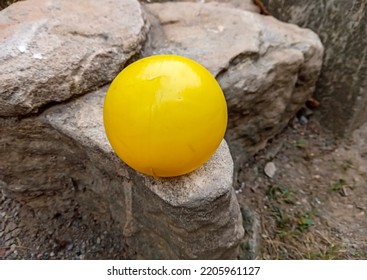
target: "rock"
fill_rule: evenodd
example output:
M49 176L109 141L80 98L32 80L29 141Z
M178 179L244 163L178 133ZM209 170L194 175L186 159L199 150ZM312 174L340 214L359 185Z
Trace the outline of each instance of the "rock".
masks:
M216 153L204 166L186 176L168 179L155 179L138 173L124 164L113 152L105 136L102 119L103 100L107 86L63 105L54 106L40 115L22 119L6 119L0 122L0 128L5 134L0 139L0 157L7 160L0 163L0 168L5 180L2 189L7 195L13 197L32 208L40 221L52 221L66 211L73 213L76 205L81 218L85 212L93 216L96 221L104 221L106 233L117 236L122 233L127 237L131 250L138 252L139 256L150 259L175 258L189 259L210 258L236 258L240 241L243 235L242 221L238 203L232 188L233 164L227 144L223 141Z
M112 216L118 223L125 235L131 237L131 241L141 255L148 259L165 258L186 258L190 259L205 258L236 258L238 246L243 234L240 211L232 186L233 163L228 148L224 140L210 160L199 169L185 176L165 179L158 179L138 173L123 163L112 150L104 133L102 118L103 99L107 89L106 87L82 97L66 105L58 106L46 111L42 118L59 132L71 138L87 152L82 161L87 165L86 170L93 178L94 184L83 183L94 196L99 198L98 202L91 199L87 201L89 209L97 209L103 205L108 208ZM107 186L104 182L109 182Z
M73 243L69 243L66 247L67 250L69 251L73 250L74 246Z
M276 170L277 170L275 165L274 162L269 162L265 164L264 172L269 178L273 178L275 176Z
M5 232L10 232L14 230L17 226L16 225L13 221L11 221L6 225L5 230Z
M144 40L147 27L141 8L137 0L114 0L103 2L96 0L81 1L63 0L29 0L16 3L1 11L0 18L0 116L9 116L24 115L37 110L48 103L64 101L74 96L83 94L111 81L123 67L127 61L139 51Z
M0 118L0 157L1 191L31 208L42 227L39 234L50 228L43 221L66 225L68 219L80 218L80 222L91 220L101 224L107 234L102 244L107 244L106 255L115 253L112 236L124 236L131 251L139 258L158 259L236 259L244 232L240 210L233 187L233 162L225 139L211 159L199 169L185 176L175 178L157 179L140 174L123 163L112 150L105 136L102 119L103 100L107 87L99 87L109 82L127 62L138 53L144 40L148 25L138 2L133 0L104 2L94 1L29 0L9 7L0 12L0 38L6 38L0 44L0 114L7 117ZM191 57L206 66L219 81L226 94L230 116L227 137L236 160L246 152L253 153L264 147L266 141L280 131L311 94L321 66L322 46L317 36L310 31L250 12L215 3L164 3L144 5L153 27L142 52L143 56L160 53L175 53ZM59 256L88 258L85 248L94 244L92 237L88 243L82 238L60 247ZM51 252L42 247L41 254L36 258L49 257ZM76 97L66 103L55 105L55 101L64 101ZM257 219L247 219L251 225Z
M286 1L280 0L263 0L273 15L282 20L291 22L311 29L318 33L325 47L324 61L321 74L317 84L315 95L322 105L317 112L318 118L323 127L330 129L338 136L351 136L354 129L358 128L367 121L367 93L366 89L367 79L367 56L361 54L367 53L367 33L366 29L367 17L367 6L365 1L359 0L344 1L340 0L329 0L325 6L321 1L303 0Z
M202 4L207 3L212 3L213 5L220 6L231 7L253 12L257 13L261 12L258 6L254 4L253 0L142 0L142 2L151 3L173 2L194 2Z
M241 207L241 211L243 219L243 223L245 232L245 237L241 245L239 259L248 259L252 260L257 258L260 248L260 234L261 226L260 219L256 212L248 208Z
M10 247L10 251L13 252L15 251L17 246L14 244L13 243Z
M183 55L198 61L210 70L213 75L218 79L226 96L229 110L229 120L226 138L230 146L236 168L245 153L255 153L265 147L268 140L281 131L312 94L321 68L323 51L323 47L317 35L310 30L300 28L294 25L283 23L271 17L227 7L218 7L212 3L207 4L189 3L176 3L169 2L161 4L157 3L144 5L146 9L151 15L152 29L142 54L149 55L160 53L173 53Z
M8 235L7 233L4 240L5 242L5 247L10 247L10 246L13 242L10 232Z
M13 230L12 233L12 237L14 238L18 236L20 234L21 230L20 228L17 228Z
M240 9L252 12L259 13L260 11L259 7L254 4L253 0L206 0L201 2L208 3L212 3L219 6L221 5L225 5L231 7Z

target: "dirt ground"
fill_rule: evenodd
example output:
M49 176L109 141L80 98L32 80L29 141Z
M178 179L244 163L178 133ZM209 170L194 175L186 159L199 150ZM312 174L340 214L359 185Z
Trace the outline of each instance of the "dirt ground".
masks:
M295 118L285 131L268 144L267 148L251 159L243 170L239 180L239 189L238 197L240 204L246 206L255 212L259 218L260 230L258 259L367 259L367 123L353 134L352 138L341 141L322 130L315 120L301 116L301 118ZM266 176L265 171L272 177Z
M258 218L259 231L257 259L367 259L367 125L356 131L350 139L340 141L323 131L315 120L302 116L294 119L284 131L269 143L266 149L250 159L243 169L236 187L240 204L252 210ZM115 236L104 230L105 226L79 211L77 202L69 212L53 217L47 225L39 221L44 220L26 207L0 193L0 259L119 259L134 258L129 252L122 236Z

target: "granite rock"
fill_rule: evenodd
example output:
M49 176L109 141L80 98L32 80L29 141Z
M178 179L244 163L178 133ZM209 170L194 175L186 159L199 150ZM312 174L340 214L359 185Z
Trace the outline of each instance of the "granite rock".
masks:
M210 70L219 82L226 96L229 112L229 121L226 137L237 167L243 160L242 155L248 153L255 153L265 147L268 140L281 131L312 94L322 65L323 47L317 35L310 30L300 28L295 25L283 23L270 16L265 16L243 10L222 6L218 7L215 3L202 4L198 3L165 2L143 5L149 14L152 28L143 52L146 55L161 53L173 53L186 56L198 61Z
M273 15L281 20L293 23L313 30L319 34L321 40L325 47L325 52L322 71L316 87L315 96L321 104L317 114L321 124L339 136L351 136L354 130L364 124L367 120L367 79L367 7L367 2L363 0L330 0L326 2L309 0L295 0L291 1L275 0L263 0Z
M59 102L84 93L110 82L124 66L128 60L138 53L145 38L147 26L140 4L137 0L128 0L122 1L114 0L103 2L96 0L79 1L65 0L29 0L15 3L0 12L0 116L16 116L36 112L41 107L53 102Z
M187 175L173 178L158 179L138 173L122 162L113 151L108 142L104 132L102 116L103 101L107 88L104 87L65 104L54 106L38 116L21 120L8 119L0 123L6 137L2 137L0 143L0 156L7 159L1 163L0 168L3 191L35 210L41 218L46 220L75 207L75 203L80 204L79 211L94 215L96 220L108 221L109 232L121 233L130 240L130 245L141 258L156 259L209 259L236 258L243 233L242 221L238 203L232 186L233 163L227 144L223 141L217 151L209 161L197 170Z

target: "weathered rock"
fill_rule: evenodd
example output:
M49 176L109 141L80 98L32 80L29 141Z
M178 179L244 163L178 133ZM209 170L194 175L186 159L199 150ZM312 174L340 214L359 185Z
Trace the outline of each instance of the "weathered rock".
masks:
M233 164L228 147L224 141L210 161L197 170L185 176L167 179L156 179L138 173L127 166L114 154L106 138L103 127L102 116L103 99L107 88L105 87L97 91L86 95L67 104L52 107L39 116L18 121L8 119L3 127L6 136L0 140L0 156L8 159L0 164L4 190L35 209L40 217L44 214L52 216L73 207L75 201L86 211L95 215L96 219L108 221L109 231L122 232L130 239L131 245L141 257L153 259L172 258L192 259L205 258L236 258L240 241L243 235L242 221L237 200L232 187Z
M168 2L160 4L148 4L144 6L150 14L153 27L144 50L145 55L161 53L174 53L186 56L196 60L208 68L211 72L217 78L225 93L229 109L229 120L226 138L229 143L237 167L241 157L245 152L253 153L264 147L268 139L281 131L311 95L320 71L322 61L323 47L317 35L309 30L300 28L294 25L282 23L271 17L231 8L211 4L185 3L174 3Z
M65 220L77 211L93 215L94 219L103 222L107 232L129 237L130 248L137 251L139 257L154 259L171 258L193 259L218 258L236 258L243 233L242 219L232 185L233 163L224 140L213 158L199 169L186 176L168 179L155 179L138 173L127 166L114 154L104 134L102 122L102 105L106 87L61 105L54 106L37 116L33 115L23 118L0 118L0 159L0 189L36 210L35 214L40 221L62 214ZM153 26L142 54L175 53L191 57L206 66L217 78L226 94L230 115L227 138L238 165L243 152L255 152L264 146L267 140L280 131L311 94L321 66L322 46L316 35L310 31L250 12L215 3L165 3L146 5ZM139 51L147 28L142 11L138 3L132 0L118 2L114 0L102 4L97 1L28 0L8 7L0 13L0 38L9 38L0 42L0 93L0 116L16 116L38 111L42 106L85 93L110 81L132 56ZM250 259L256 254L258 229L255 228L248 245L253 247ZM231 5L240 1L227 0ZM96 21L96 26L85 25ZM79 257L85 257L82 248ZM250 220L247 230L255 220Z
M241 211L242 215L244 228L245 232L245 238L241 244L240 249L239 259L256 259L259 253L260 249L260 236L261 226L260 219L255 211L253 211L250 209L241 207Z
M202 4L207 3L212 3L217 6L224 6L242 9L248 11L259 13L260 11L259 7L254 4L253 0L141 0L142 2L151 3L175 2L194 2Z
M114 0L103 2L96 0L79 1L67 0L29 0L15 3L0 12L0 116L15 116L37 111L40 107L48 103L62 101L87 92L111 81L123 67L128 60L138 52L144 40L147 27L139 2L135 0L128 0L122 1Z
M264 168L264 172L269 178L273 178L275 176L277 169L274 163L275 162L270 162L266 163L266 164Z
M91 163L106 171L111 178L118 177L125 177L130 178L128 182L121 180L116 187L111 186L96 185L93 190L99 197L103 197L109 206L114 218L121 220L122 213L126 213L123 227L125 235L130 236L135 240L138 252L145 258L232 258L236 257L238 244L243 234L241 219L239 208L232 186L233 163L227 146L224 141L210 161L197 170L186 176L167 179L157 179L137 173L121 162L113 152L105 136L102 121L102 114L103 100L106 88L89 94L68 105L59 106L48 111L45 116L47 122L61 133L70 137L83 146ZM126 205L117 207L113 208L115 203L121 203Z
M348 136L352 134L353 130L364 124L367 120L367 55L367 2L363 0L330 0L326 2L309 0L295 0L291 1L275 0L264 0L272 14L281 20L288 21L313 30L318 33L325 47L325 53L322 71L316 87L315 96L321 103L318 113L319 119L323 126L332 130L335 134Z

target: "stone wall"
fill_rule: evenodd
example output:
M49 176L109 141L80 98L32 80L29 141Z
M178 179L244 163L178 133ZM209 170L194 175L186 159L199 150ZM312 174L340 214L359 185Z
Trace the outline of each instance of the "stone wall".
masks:
M161 53L175 53L190 57L198 61L208 68L218 80L226 96L229 110L229 120L226 138L229 144L235 163L236 174L240 169L242 165L246 160L248 154L253 154L264 148L268 140L281 131L312 94L320 71L323 48L316 34L305 29L301 29L294 25L281 23L272 17L263 16L255 13L232 7L229 0L225 5L212 2L207 4L187 3L181 2L175 3L169 2L161 4L157 3L145 5L152 27L148 36L148 40L143 49L143 55L149 55Z
M339 135L348 135L356 128L367 121L367 113L366 109L367 103L367 0L352 0L348 1L342 0L315 1L311 0L266 0L263 1L274 16L282 20L300 25L311 29L318 33L325 47L325 51L323 68L316 88L315 97L321 101L320 114L320 119L323 125Z
M174 258L185 259L236 258L244 232L240 210L233 187L233 171L238 172L245 162L245 153L255 153L266 145L267 141L282 130L312 94L321 66L323 48L317 35L311 31L258 14L258 9L248 1L238 6L236 1L201 3L189 2L142 4L135 0L118 1L28 0L13 4L0 12L0 147L0 188L9 195L43 215L46 219L70 207L73 201L77 201L81 211L92 213L96 220L108 221L108 231L123 234L140 257L153 259ZM229 111L227 139L235 162L235 167L225 139L214 156L199 169L185 176L167 179L157 179L137 173L119 160L112 150L105 136L102 119L103 99L108 86L117 73L132 61L141 57L161 53L173 53L187 56L203 64L217 78L225 93Z

